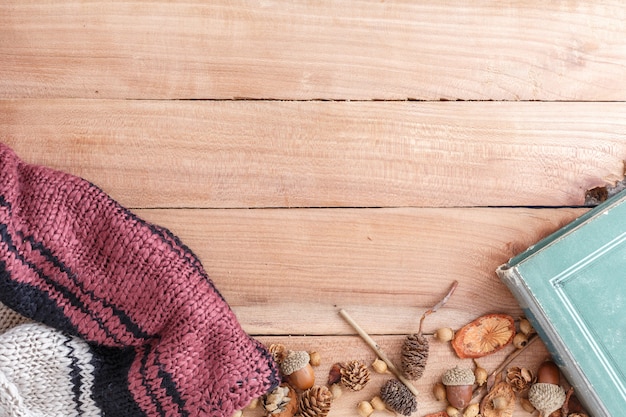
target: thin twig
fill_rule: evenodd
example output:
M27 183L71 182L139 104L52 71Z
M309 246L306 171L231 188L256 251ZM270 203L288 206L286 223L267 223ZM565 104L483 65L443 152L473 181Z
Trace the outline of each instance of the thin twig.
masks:
M567 392L566 394L566 398L563 404L561 409L561 413L562 417L567 417L569 414L569 402L571 397L574 392L574 388L570 387Z
M435 312L440 308L444 306L446 302L447 302L454 292L458 285L458 281L455 280L452 285L450 289L444 298L440 300L437 304L423 314L420 320L419 329L419 334L422 334L422 328L424 320L427 316Z
M340 309L339 313L357 332L362 339L373 349L380 359L386 363L388 368L398 379L401 382L408 388L413 395L417 397L419 395L419 391L414 387L410 381L403 376L401 372L387 356L376 342L360 327L344 309Z
M474 392L474 396L485 387L488 392L491 384L492 386L496 376L500 373L516 358L527 348L534 342L539 338L537 334L533 334L528 340L525 346L515 350L505 357L501 364L493 371L489 375L486 383L482 386L477 387Z

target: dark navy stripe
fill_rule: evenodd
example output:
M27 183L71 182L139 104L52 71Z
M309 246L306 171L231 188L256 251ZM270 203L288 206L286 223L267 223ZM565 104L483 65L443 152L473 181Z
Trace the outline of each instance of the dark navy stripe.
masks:
M139 372L142 380L142 384L146 390L147 395L155 406L159 414L164 417L166 416L165 411L158 400L157 396L152 390L147 380L146 375L147 358L151 351L151 345L144 345L145 351L141 360L140 364L140 368Z
M110 338L116 343L122 346L124 345L115 334L111 333L104 323L101 318L93 316L92 313L77 296L68 289L53 280L44 274L42 270L33 263L25 259L23 255L18 250L14 244L12 239L5 224L0 223L0 240L6 244L8 250L24 265L28 267L32 270L45 282L57 291L68 301L74 306L84 313L91 317L92 320L97 323L99 328ZM79 333L75 333L77 329L73 327L68 329L60 327L48 318L46 312L42 312L37 320L56 328L84 337ZM62 310L57 304L56 309ZM23 314L29 317L35 319L34 317Z
M10 202L6 200L4 196L0 194L0 206L5 207L9 209L10 212L11 210L11 204Z
M165 389L166 393L178 407L180 416L185 417L189 417L189 412L184 409L185 405L185 400L181 398L180 394L177 389L171 374L164 370L161 364L159 365L158 377L162 379L161 387Z
M0 301L10 308L33 320L45 323L55 328L64 330L71 334L79 334L74 325L53 300L49 298L49 295L30 285L13 281L10 272L6 268L6 263L0 259Z
M263 363L267 364L271 372L269 378L271 387L267 391L268 393L278 386L281 382L281 377L276 366L271 366L271 364L275 363L272 354L259 343L256 344L256 349L263 359ZM256 371L259 375L263 374L263 371L257 367Z
M148 417L135 401L133 395L130 391L128 378L129 370L136 357L136 352L134 348L112 348L99 345L89 344L92 355L91 363L94 368L94 382L92 396L103 416L110 417Z
M62 272L67 275L78 288L92 300L111 310L111 311L134 337L145 340L154 337L141 329L138 324L133 321L127 314L106 300L96 295L93 291L85 289L83 283L79 281L75 273L57 257L41 242L36 241L32 236L26 236L23 239L29 242L32 248L38 251L47 261L51 263Z
M82 415L82 406L83 404L80 398L81 389L82 383L82 377L80 368L78 364L78 359L75 354L75 350L71 344L72 338L70 335L64 334L65 338L66 338L62 345L66 346L69 350L69 355L68 355L71 360L70 369L70 379L72 386L73 398L76 410L78 415Z

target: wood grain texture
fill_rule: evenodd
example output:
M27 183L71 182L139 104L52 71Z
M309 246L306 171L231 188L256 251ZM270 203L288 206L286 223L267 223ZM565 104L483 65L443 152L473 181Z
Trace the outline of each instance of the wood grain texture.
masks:
M503 100L624 100L626 72L626 10L620 0L598 2L570 1L541 2L535 1L484 1L467 3L452 1L385 1L363 0L346 2L216 1L192 0L184 2L119 0L110 2L77 0L60 2L11 0L0 3L0 96L4 98L25 97L215 99L244 98L366 100L444 99Z
M459 1L363 0L337 2L113 0L7 0L0 3L0 139L27 160L87 178L143 218L172 230L195 252L247 331L266 344L281 343L292 349L319 350L323 361L315 373L322 384L332 363L355 359L371 363L375 355L336 312L345 307L397 363L403 335L416 331L420 316L443 296L454 279L460 283L447 305L427 319L424 328L432 343L426 374L418 383L420 416L446 408L429 394L433 383L452 365L472 366L430 335L440 326L457 328L485 312L504 312L519 318L523 311L494 273L496 266L585 212L584 191L623 180L626 157L626 9L621 1ZM375 375L364 392L345 394L334 403L329 417L354 417L357 402L371 399L387 376ZM534 368L549 355L540 341L511 364ZM479 360L488 371L494 369L510 349ZM259 409L244 411L244 417L261 417ZM518 405L514 417L529 416Z
M430 332L444 324L458 328L475 317L490 312L505 312L518 317L522 310L495 274L495 269L511 257L583 213L585 209L526 209L468 208L432 209L388 208L384 209L199 210L138 210L137 214L151 222L167 227L184 241L199 257L217 286L234 309L248 332L259 335L284 334L355 334L337 315L338 307L343 307L361 321L368 323L368 331L378 334L402 334L415 331L420 316L446 293L453 280L459 280L459 286L454 296L440 313L430 316L425 329Z
M0 138L29 162L44 164L90 179L128 207L218 207L222 208L263 207L393 207L404 206L437 207L464 206L569 206L583 204L586 190L623 179L626 150L626 103L372 102L161 101L75 100L0 100Z

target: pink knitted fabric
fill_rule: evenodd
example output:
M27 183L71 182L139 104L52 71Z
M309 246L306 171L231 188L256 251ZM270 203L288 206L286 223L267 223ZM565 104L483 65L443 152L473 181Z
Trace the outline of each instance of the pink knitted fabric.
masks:
M252 399L265 393L279 383L278 369L266 349L242 330L234 314L208 277L196 256L167 230L143 221L121 206L94 185L80 178L43 167L24 163L5 145L0 144L0 301L26 317L86 341L92 351L95 376L94 397L106 416L214 416L229 417Z

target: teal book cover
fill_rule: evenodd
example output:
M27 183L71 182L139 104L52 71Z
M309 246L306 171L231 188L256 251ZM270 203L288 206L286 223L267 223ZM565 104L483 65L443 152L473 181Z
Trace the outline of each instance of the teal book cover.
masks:
M598 206L499 267L496 272L518 301L582 403L593 417L614 417L626 414L626 192L623 191Z

